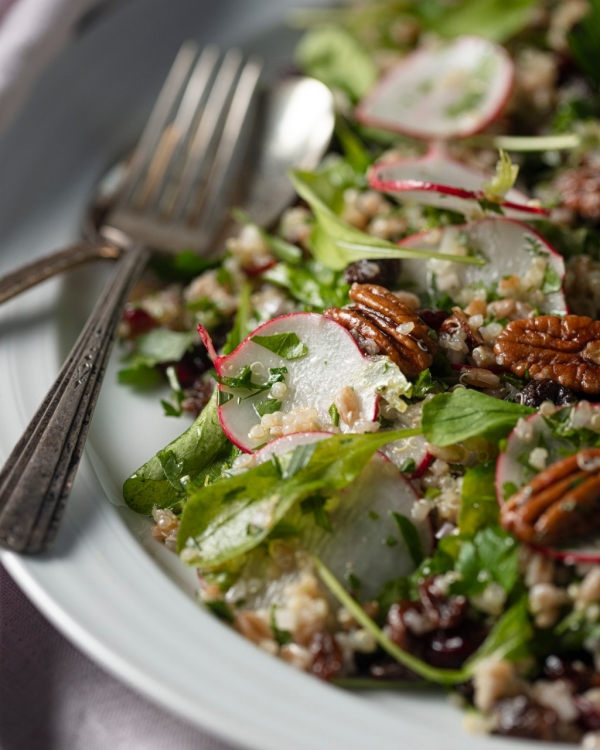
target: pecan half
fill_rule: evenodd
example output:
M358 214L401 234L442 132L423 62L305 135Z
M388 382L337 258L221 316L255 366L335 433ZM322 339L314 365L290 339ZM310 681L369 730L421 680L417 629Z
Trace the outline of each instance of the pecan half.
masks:
M348 309L332 308L325 311L324 315L336 321L355 334L376 346L378 351L389 356L408 377L415 377L423 370L430 366L437 351L437 345L432 336L431 329L418 317L414 311L383 287L372 284L353 284L349 293L350 298L355 304ZM362 347L371 353L367 347Z
M600 448L581 450L576 454L553 464L540 473L507 501L501 508L501 524L523 542L554 545L573 541L587 537L600 529Z
M561 317L547 315L510 322L497 338L494 350L498 364L509 370L519 377L523 377L528 373L534 380L549 379L557 382L573 391L594 394L600 393L600 322L584 316L568 315Z

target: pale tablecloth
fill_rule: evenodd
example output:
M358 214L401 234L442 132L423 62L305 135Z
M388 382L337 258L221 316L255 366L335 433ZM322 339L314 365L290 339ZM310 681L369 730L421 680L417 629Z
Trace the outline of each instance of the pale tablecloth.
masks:
M70 644L34 607L0 565L0 750L165 750L232 750L228 746L148 702L102 670ZM99 0L0 0L0 129L5 126L26 97L39 72L68 40L84 14L98 4Z

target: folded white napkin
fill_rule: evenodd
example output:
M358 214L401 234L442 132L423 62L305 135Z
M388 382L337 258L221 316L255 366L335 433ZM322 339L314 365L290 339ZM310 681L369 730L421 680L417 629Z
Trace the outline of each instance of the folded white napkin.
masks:
M37 76L47 63L65 44L78 20L92 7L103 0L0 0L0 130L4 127L13 116L25 98Z

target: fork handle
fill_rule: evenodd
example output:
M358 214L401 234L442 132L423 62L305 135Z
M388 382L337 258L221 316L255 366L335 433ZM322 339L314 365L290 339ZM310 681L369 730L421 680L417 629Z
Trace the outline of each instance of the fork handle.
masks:
M60 273L95 259L117 259L122 251L116 246L102 242L96 243L81 241L61 250L53 252L39 259L27 264L0 278L0 304L41 282Z
M135 245L123 253L111 278L49 392L0 472L0 545L17 552L34 553L48 548L56 535L81 456L119 322L126 302L149 257L149 250L141 245Z

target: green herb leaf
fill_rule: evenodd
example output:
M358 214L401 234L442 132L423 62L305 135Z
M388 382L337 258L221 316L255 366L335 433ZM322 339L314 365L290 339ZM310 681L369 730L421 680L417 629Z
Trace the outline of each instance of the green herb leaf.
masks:
M600 0L589 0L589 10L587 14L568 34L567 38L572 55L583 72L596 84L600 83L600 71L597 64L600 54Z
M251 301L251 294L252 288L250 283L247 281L243 283L240 292L237 311L233 327L227 337L223 350L223 354L227 355L234 351L239 345L250 333L250 325L249 323L252 310Z
M338 435L308 446L299 446L294 452L279 456L279 468L270 461L201 489L192 491L183 511L179 530L178 549L186 551L182 558L189 564L202 568L218 565L247 552L260 544L296 504L311 496L330 496L338 492L353 481L378 449L387 442L416 434L420 430L402 430L382 434ZM307 462L308 450L314 445L314 450Z
M289 361L304 357L308 352L308 347L302 343L296 333L292 332L288 332L269 336L252 336L251 340L255 343L271 351Z
M149 515L154 507L163 508L174 507L186 494L186 485L181 480L186 477L194 478L209 466L218 456L231 449L231 445L221 429L217 414L215 393L203 411L196 420L183 434L135 472L124 484L123 495L128 506L136 512Z
M311 496L300 502L300 509L302 514L312 514L316 525L329 532L333 531L331 522L329 515L325 509L325 505L327 501L326 497L315 495L317 496Z
M392 515L400 531L414 565L417 567L421 564L424 558L423 546L417 530L414 524L405 516L392 511Z
M560 291L562 287L562 282L558 274L550 264L548 264L545 270L542 287L541 290L543 294L548 294Z
M495 466L491 464L482 464L473 468L467 469L463 479L461 502L458 524L460 533L465 535L472 536L479 530L490 525L495 525L498 521L499 507L494 488L495 474Z
M328 412L331 418L332 424L337 427L339 425L340 417L339 412L335 404L331 404L329 408Z
M252 405L257 416L261 417L267 414L271 414L281 409L282 403L281 401L273 399L266 399L262 401L255 402L254 401Z
M506 436L516 424L519 418L528 416L535 413L535 409L489 396L474 390L459 389L450 393L438 394L423 405L422 425L424 434L428 442L441 447L448 446L475 436L481 436L491 441L497 441Z
M343 307L348 301L348 294L349 286L340 272L335 272L314 260L306 262L301 268L281 263L267 270L263 275L264 280L286 289L292 298L301 303L307 311L323 312L328 307Z
M423 19L427 28L447 38L471 34L486 37L498 42L504 42L526 27L531 18L537 0L464 0L459 3L453 4L434 2L435 13L430 7L428 14L423 12L421 3L417 6L417 10Z
M534 634L528 612L527 597L523 597L504 613L495 624L484 642L471 658L467 661L465 668L468 672L472 673L476 664L486 658L503 659L518 661L527 656L531 651L530 647Z
M369 55L360 45L353 36L338 26L330 25L323 25L312 30L303 37L296 51L296 60L306 74L318 79L330 87L342 89L355 101L362 97L374 84L378 76L377 68Z
M448 260L448 254L420 251L398 246L391 242L377 238L352 226L336 215L323 201L315 191L314 186L318 176L310 172L291 171L290 177L298 194L311 206L317 221L311 237L311 250L316 259L333 270L341 270L351 263L363 259L399 258L434 259ZM452 255L452 261L472 265L483 265L485 261L477 257Z

